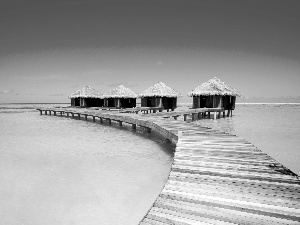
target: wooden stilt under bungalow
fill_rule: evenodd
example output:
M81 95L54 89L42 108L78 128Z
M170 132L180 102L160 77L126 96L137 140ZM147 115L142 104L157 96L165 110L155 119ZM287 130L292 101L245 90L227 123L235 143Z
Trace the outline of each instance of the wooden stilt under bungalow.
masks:
M227 116L232 115L232 110L236 109L235 108L236 96L240 97L240 93L233 88L226 84L226 83L215 77L214 78L208 81L197 87L192 91L188 93L188 96L193 97L193 108L218 108L226 110L228 110L227 115Z
M128 88L127 88L122 85L121 85L114 89L113 89L106 93L102 96L104 99L104 106L106 107L125 108L132 108L136 107L136 98L138 97L137 93L134 92Z
M141 97L141 106L144 107L157 107L162 109L171 110L173 111L177 106L177 99L178 97L182 97L181 94L161 82L160 82L149 88L140 94L139 93L139 97Z
M69 97L71 100L71 106L88 107L102 107L104 104L104 102L102 98L100 93L94 89L88 86L86 86L81 90L79 90L75 92Z

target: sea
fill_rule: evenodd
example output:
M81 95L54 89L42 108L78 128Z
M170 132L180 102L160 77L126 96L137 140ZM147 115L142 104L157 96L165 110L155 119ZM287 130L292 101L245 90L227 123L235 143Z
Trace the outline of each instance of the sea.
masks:
M173 160L175 146L169 143L162 137L154 133L149 134L141 129L133 130L127 125L120 127L116 124L109 125L105 123L80 120L57 116L49 116L41 115L35 108L44 106L53 107L66 107L70 104L0 104L0 224L11 225L65 225L125 225L138 224L150 208L162 189L168 177ZM300 104L237 104L232 116L218 119L202 119L194 122L188 121L197 124L237 135L247 140L294 172L300 175ZM178 104L178 110L188 109L189 104Z

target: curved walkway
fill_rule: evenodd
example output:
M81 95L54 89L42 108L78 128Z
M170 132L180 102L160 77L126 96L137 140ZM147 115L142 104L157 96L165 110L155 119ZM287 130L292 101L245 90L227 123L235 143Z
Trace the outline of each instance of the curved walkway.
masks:
M295 174L245 140L236 136L182 121L163 118L162 113L152 114L140 114L93 111L83 111L79 109L66 110L48 109L54 111L66 113L73 113L83 117L92 116L94 121L96 117L102 119L118 121L120 125L124 122L143 127L154 130L173 142L177 143L174 160L168 180L160 194L148 212L140 223L141 225L160 224L186 225L193 224L300 224L300 180Z

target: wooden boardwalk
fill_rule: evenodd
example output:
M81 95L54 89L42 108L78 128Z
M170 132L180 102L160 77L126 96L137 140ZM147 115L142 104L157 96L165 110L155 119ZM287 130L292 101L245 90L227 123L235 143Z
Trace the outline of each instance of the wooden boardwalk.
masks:
M91 116L96 123L95 118L100 118L100 122L104 120L117 121L121 126L123 122L131 124L134 130L138 126L145 127L149 133L153 129L177 145L173 163L168 180L160 194L154 203L140 223L141 225L162 224L182 225L197 224L300 224L300 180L295 174L242 138L184 121L168 118L169 113L143 114L94 111L86 111L79 109L47 109L56 114L62 111L61 115L71 114L78 118ZM42 113L45 109L39 109Z

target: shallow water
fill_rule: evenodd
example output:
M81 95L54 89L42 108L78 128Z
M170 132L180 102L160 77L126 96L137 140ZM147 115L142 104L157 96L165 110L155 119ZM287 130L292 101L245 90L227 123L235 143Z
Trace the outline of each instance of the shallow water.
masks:
M233 112L233 117L227 117L215 120L211 119L205 119L197 121L194 123L235 134L249 141L264 152L271 156L275 159L294 172L300 175L300 137L299 139L300 131L300 104L241 104L236 106L236 108Z
M37 111L16 106L9 107L1 105L0 114L0 208L0 224L11 225L70 224L74 225L89 224L137 224L147 212L158 195L167 179L172 162L173 152L173 147L156 134L146 134L140 131L133 131L128 127L110 126L62 117L46 116L40 116Z

